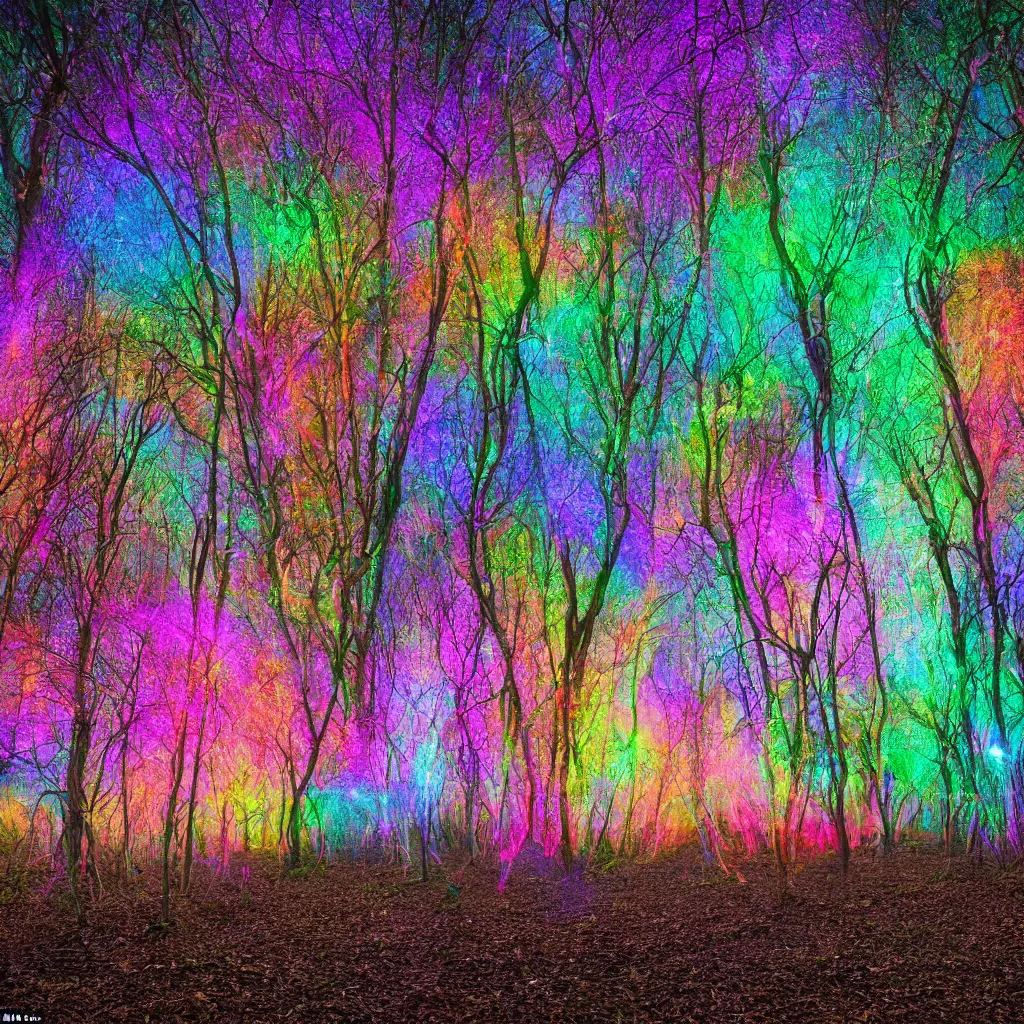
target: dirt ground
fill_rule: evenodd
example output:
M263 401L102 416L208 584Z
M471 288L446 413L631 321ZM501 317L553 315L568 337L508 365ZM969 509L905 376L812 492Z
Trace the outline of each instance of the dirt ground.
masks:
M41 1012L46 1024L83 1021L410 1022L827 1022L902 1021L910 1024L1024 1022L1024 876L922 853L904 853L891 860L856 858L845 882L826 861L795 875L784 895L768 870L750 865L744 882L703 874L690 854L608 870L571 882L516 873L501 892L494 872L468 867L457 896L442 874L423 885L391 869L336 864L298 880L280 879L274 863L254 864L247 884L240 864L225 878L202 869L190 897L176 901L177 926L166 935L147 930L158 915L158 879L146 875L129 887L106 892L82 931L73 927L61 892L6 895L0 907L0 1009Z

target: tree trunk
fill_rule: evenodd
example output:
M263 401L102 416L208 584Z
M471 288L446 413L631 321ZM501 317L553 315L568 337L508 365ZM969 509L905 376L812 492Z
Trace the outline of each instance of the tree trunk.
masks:
M184 764L188 719L188 712L184 711L180 738L172 760L172 777L162 839L162 881L161 920L164 925L170 924L171 854L175 829L175 821L178 803L178 796L184 772Z
M575 856L572 828L569 794L569 780L571 760L570 727L572 719L572 681L570 673L566 670L563 675L562 690L561 728L559 768L559 796L560 840L563 865L567 874L572 870Z
M199 726L188 801L184 852L180 890L182 895L186 895L190 888L194 846L194 824L198 785L200 772L202 747L205 729L206 717L206 705L204 700L204 707Z

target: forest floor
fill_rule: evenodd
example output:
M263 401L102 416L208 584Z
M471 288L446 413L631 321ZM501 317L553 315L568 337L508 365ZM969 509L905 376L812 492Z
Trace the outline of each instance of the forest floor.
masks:
M275 863L254 863L245 889L238 864L228 878L200 869L191 896L175 902L176 927L161 936L146 928L159 914L157 877L143 876L129 888L106 892L81 931L69 920L65 895L8 894L0 908L0 1008L41 1013L45 1024L85 1021L334 1022L772 1022L959 1022L965 1024L1024 1021L1024 875L997 872L995 868L911 851L890 860L857 857L844 881L826 859L793 876L785 892L765 866L742 867L746 882L703 873L692 853L620 867L570 882L515 873L501 892L494 872L469 867L456 897L442 873L424 885L396 870L336 864L295 881L278 877Z

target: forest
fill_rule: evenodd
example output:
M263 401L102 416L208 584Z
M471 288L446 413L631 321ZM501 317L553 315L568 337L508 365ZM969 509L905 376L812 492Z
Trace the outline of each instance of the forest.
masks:
M858 852L887 857L911 840L1008 868L1024 853L1024 10L1005 0L205 0L7 0L0 22L0 854L4 872L56 884L79 921L116 880L153 869L166 924L202 870L227 871L236 854L269 855L292 877L350 857L423 871L455 858L494 865L500 887L526 857L566 872L689 848L726 877L760 857L782 876L823 855L845 871Z

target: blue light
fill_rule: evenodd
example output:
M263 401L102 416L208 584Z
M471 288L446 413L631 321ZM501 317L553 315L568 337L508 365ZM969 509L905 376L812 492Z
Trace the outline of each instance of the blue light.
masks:
M1000 760L1003 758L1004 754L1003 750L997 745L992 744L987 752L994 758Z

